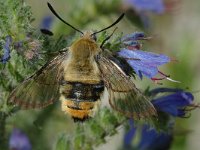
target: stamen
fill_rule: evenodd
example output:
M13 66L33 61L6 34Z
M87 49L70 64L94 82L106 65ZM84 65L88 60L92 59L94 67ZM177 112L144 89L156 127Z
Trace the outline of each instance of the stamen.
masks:
M166 79L172 82L181 83L180 81L174 80L170 78L167 77Z
M187 115L185 114L184 116L180 116L180 118L190 118L191 117L191 113L187 113Z
M160 71L157 72L165 77L170 77L170 75L167 75Z
M191 105L187 106L192 108L188 108L186 109L190 111L195 109L197 108L200 108L200 104L198 103L195 104L194 102L193 104L189 104Z
M139 40L151 40L153 38L151 37L144 37L142 38L137 39Z
M169 79L170 75L167 75L160 71L157 72L162 75L163 77L164 75L164 79L166 79L172 82L181 83L181 82L170 78Z
M180 61L175 58L171 57L170 58L170 62L175 62L176 63Z
M151 80L156 81L166 79L166 77L161 77L163 78L151 78Z
M164 77L162 78L151 78L152 81L156 84L162 85L162 83L161 82L157 82L166 78Z
M166 79L168 79L166 78L170 76L168 75L167 75L159 71L158 72L159 74L163 76L164 77L158 78L151 78L152 81L157 84L162 85L162 83L158 82L158 81Z

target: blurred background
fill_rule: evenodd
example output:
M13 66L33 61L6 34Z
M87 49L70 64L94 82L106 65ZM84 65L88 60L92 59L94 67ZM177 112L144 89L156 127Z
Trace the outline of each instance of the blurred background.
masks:
M49 0L57 12L68 22L81 30L99 30L109 25L118 18L122 12L126 12L126 16L117 26L116 35L121 33L125 34L137 31L142 31L153 39L143 42L143 49L147 51L158 53L162 53L171 57L172 62L161 67L160 70L170 75L171 78L179 81L182 83L173 83L169 81L162 81L163 85L159 85L146 78L141 81L138 77L136 82L137 88L144 89L150 86L151 87L176 87L186 89L193 93L196 102L199 102L200 92L200 41L199 43L200 35L200 1L196 0L189 1L187 0L144 0L139 1L135 0L83 0L79 1L71 0L56 0L58 1ZM64 133L70 133L74 128L74 123L68 116L63 114L60 110L60 105L59 102L54 106L50 106L46 109L42 111L38 110L19 111L7 119L7 124L6 128L9 132L6 134L10 135L13 127L21 128L30 138L34 150L45 149L53 149L56 142L56 138ZM190 118L184 119L177 119L174 132L175 134L171 149L172 150L197 150L200 146L199 137L200 139L200 110L197 109L191 113ZM39 30L46 22L48 27L54 34L53 38L57 39L62 35L70 39L70 35L74 34L74 31L54 17L48 8L46 0L30 0L25 3L31 6L31 10L35 19L32 23L33 27ZM119 134L116 135L109 138L107 143L101 145L97 148L98 150L105 149L116 150L122 145L123 133L123 129L119 129ZM142 1L146 2L146 4L141 4ZM69 44L65 46L70 46L70 42Z

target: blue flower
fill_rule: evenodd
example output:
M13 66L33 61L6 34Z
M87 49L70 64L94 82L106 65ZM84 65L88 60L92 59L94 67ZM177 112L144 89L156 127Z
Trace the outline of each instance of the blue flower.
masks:
M10 58L10 49L12 41L11 35L10 37L9 35L5 37L5 44L3 46L4 53L1 59L0 60L4 65L7 61L8 63L8 61Z
M138 76L142 79L143 77L143 75L154 80L154 79L157 80L157 78L153 78L159 73L163 78L165 78L169 77L167 76L158 70L158 67L169 62L170 62L170 58L167 56L162 54L158 54L150 52L147 52L137 49L142 47L139 44L138 40L145 40L150 38L146 37L145 37L144 33L140 32L136 32L122 37L122 42L126 47L127 48L122 48L118 53L118 55L126 60L127 60L128 64L132 67Z
M41 28L40 31L45 34L51 36L53 35L53 32L50 31L50 29L52 25L53 20L52 16L45 16L42 21L40 27Z
M165 10L165 7L163 1L164 0L126 0L127 3L133 7L138 11L140 12L143 11L149 11L160 14L161 12L162 14Z
M50 30L49 29L51 28L53 20L53 17L51 16L46 16L42 19L40 27L46 29Z
M171 90L168 88L167 87L166 92L168 92L175 92L171 94L163 96L156 98L151 101L155 108L159 111L161 111L176 117L185 117L187 112L187 109L185 107L189 106L190 107L196 107L193 103L194 98L192 94L189 92L185 92L180 89L174 89L174 91L173 90L172 88ZM164 90L163 88L160 88L153 90L154 95L157 91L158 94L160 91L163 92L164 92Z
M134 9L138 14L142 22L143 22L144 28L148 29L151 25L151 23L148 12L152 12L156 14L161 14L165 12L166 11L166 7L163 1L164 0L125 0L125 4L126 4Z
M142 32L133 32L135 33L128 34L122 37L121 39L123 42L130 41L134 41L134 42L138 40L146 39L145 34Z
M12 150L30 150L32 149L31 144L27 136L20 130L16 128L12 131L9 141L9 149Z
M171 133L160 132L160 133L154 129L149 129L151 128L147 125L143 125L142 132L141 136L143 137L140 141L140 142L138 146L139 148L140 146L140 150L146 149L147 150L157 150L162 148L162 150L166 150L169 149L170 146L172 142L173 136Z
M165 150L169 149L171 142L172 142L173 134L172 130L174 125L174 117L185 117L187 112L189 109L187 111L186 107L196 108L197 106L193 102L194 98L192 94L188 92L183 91L182 89L164 88L159 88L149 91L149 95L154 97L161 93L169 93L165 95L155 98L151 101L158 113L158 117L162 118L163 120L163 112L167 115L172 117L173 118L167 117L169 118L164 121L164 124L160 122L162 126L166 126L167 128L167 132L159 132L155 130L157 129L152 128L148 125L145 124L140 127L138 127L134 126L134 124L133 120L130 120L130 130L125 134L124 139L124 146L126 149L131 148L129 149L148 150L156 150L160 149ZM139 142L138 143L133 145L132 142L134 138L138 135L138 130L142 132L141 133L139 137L141 137ZM158 121L163 121L159 119L158 119Z
M129 122L130 127L129 131L125 134L124 139L124 144L125 146L129 146L131 143L135 134L136 134L136 126L135 128L134 123L132 119L130 119Z
M125 46L129 49L132 50L139 50L141 47L141 43L140 45L139 40L146 40L150 38L146 37L144 33L142 32L135 32L131 34L128 34L122 37L121 40L121 41L124 45Z
M170 62L170 58L168 56L160 54L150 53L152 52L147 52L140 50L134 50L134 51L127 49L122 49L118 54L122 57L126 59L129 64L134 70L138 76L142 79L143 74L144 75L150 78L151 78L155 77L158 73L159 72L158 67L159 66L167 63Z
M150 91L149 92L150 97L151 96L155 96L160 93L164 93L169 92L167 93L172 92L182 92L183 90L184 89L174 88L158 88L154 89Z
M140 136L140 141L136 144L132 144L132 142L138 134L138 128L134 126L133 120L130 120L130 130L125 134L124 139L124 148L127 149L148 150L158 150L160 149L165 150L169 149L170 145L171 145L173 138L172 132L167 132L169 133L163 132L158 132L154 129L150 128L150 126L146 125L142 125L142 127L140 127L141 132L139 138Z

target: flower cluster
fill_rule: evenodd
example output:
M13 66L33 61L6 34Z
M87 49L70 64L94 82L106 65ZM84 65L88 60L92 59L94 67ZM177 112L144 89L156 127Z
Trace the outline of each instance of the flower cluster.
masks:
M183 118L188 117L190 111L198 107L200 107L193 102L194 98L192 94L181 89L163 88L159 88L148 91L148 95L151 100L151 102L154 106L158 113L158 118L154 123L156 130L151 126L147 124L143 124L142 126L136 127L135 123L130 119L130 130L125 134L124 139L124 148L129 149L149 150L164 149L169 149L173 138L173 134L174 120L177 116ZM169 57L162 54L158 54L150 52L146 52L141 50L142 46L139 41L142 40L147 40L151 38L146 36L141 32L134 32L136 33L129 34L122 37L121 40L123 46L118 53L119 56L126 61L129 65L140 78L141 80L145 76L149 78L154 81L165 79L176 82L178 82L171 79L166 75L159 70L158 67L167 63L171 61ZM137 144L137 142L133 142L136 136L141 138ZM155 76L159 75L162 77L158 78ZM157 130L161 130L163 132L158 132Z
M46 29L50 30L51 26L52 26L53 18L52 16L45 16L42 20L40 24L40 28L45 29Z
M151 27L151 22L149 16L149 12L153 12L155 14L163 14L165 11L165 6L163 0L126 0L124 1L125 5L129 6L130 9L132 9L137 12L138 16L143 24L144 28L149 29L147 28Z
M29 140L29 139L26 134L21 131L20 129L16 128L14 128L11 134L9 141L9 149L12 150L31 150L32 148L31 144Z
M180 5L181 1L179 0L145 0L124 0L124 4L128 6L128 8L137 12L138 16L143 24L143 25L147 30L150 26L151 28L151 23L150 14L160 15L166 13L172 13L176 11L179 7L178 6Z
M145 76L152 79L154 81L165 79L167 79L174 82L178 82L174 80L173 80L159 70L158 67L162 65L170 62L170 58L168 56L161 54L157 54L155 53L142 51L141 48L142 47L139 41L140 40L146 40L150 39L150 37L146 37L143 32L134 32L134 33L126 35L125 36L121 38L121 42L122 42L125 48L122 48L118 53L119 56L126 60L129 65L133 68L135 72L140 78L141 79ZM158 73L161 77L157 78L155 77Z
M165 10L165 8L163 0L126 0L126 4L127 3L137 10L137 11L141 12L142 11L153 11L151 12L157 13L159 14L164 12Z
M173 134L172 132L174 124L174 118L177 117L186 117L188 113L191 110L199 106L193 103L194 98L193 96L190 92L186 92L180 89L164 88L159 88L149 91L149 95L150 97L154 97L151 102L152 102L158 113L158 122L159 120L160 122L159 117L162 118L164 112L164 115L168 116L164 125L167 128L165 132L159 132L155 129L146 124L141 127L142 129L141 134L141 138L139 143L135 145L131 144L137 134L138 128L134 126L134 123L131 119L130 124L130 129L126 134L124 137L124 146L127 147L135 147L140 150L147 150L152 149L150 150L163 149L168 149L170 146L171 142L173 138ZM157 97L157 95L161 93L165 95ZM171 94L166 94L166 93L170 93Z
M134 124L132 120L130 120L130 130L125 134L124 139L124 145L123 145L125 149L130 149L147 150L160 150L158 149L168 150L173 140L173 136L171 132L159 132L154 129L149 129L151 128L147 125L142 125L141 129L140 138L141 136L139 143L135 144L133 144L133 142L135 138L138 134L138 128L134 126ZM171 128L171 126L168 127Z
M125 0L125 4L126 3L136 10L136 11L141 13L142 12L152 12L156 14L161 14L167 11L168 12L170 12L176 8L176 7L180 2L180 0L164 0L166 1L160 0Z
M170 94L171 95L164 96L154 99L151 101L156 109L159 111L161 111L169 114L176 117L186 117L187 112L189 111L186 111L191 109L184 108L187 106L193 108L194 108L197 106L193 104L194 97L193 96L190 92L184 92L184 91L180 89L176 89L174 93ZM164 89L160 88L155 90L157 91L155 92L159 93L161 89L162 90ZM165 92L168 92L168 88L165 88ZM155 93L154 89L153 92Z
M50 31L50 29L52 25L53 20L52 16L45 16L42 20L40 24L40 31L45 34L51 36L54 34Z
M5 37L5 44L3 45L3 49L4 53L0 60L4 65L10 58L10 54L11 50L10 51L12 42L12 37L8 35L8 36Z

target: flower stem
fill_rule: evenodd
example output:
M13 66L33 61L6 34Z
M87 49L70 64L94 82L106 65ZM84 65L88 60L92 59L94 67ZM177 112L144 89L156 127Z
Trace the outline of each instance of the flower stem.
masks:
M3 112L0 112L0 149L6 149L6 145L5 134L5 124L7 115Z

